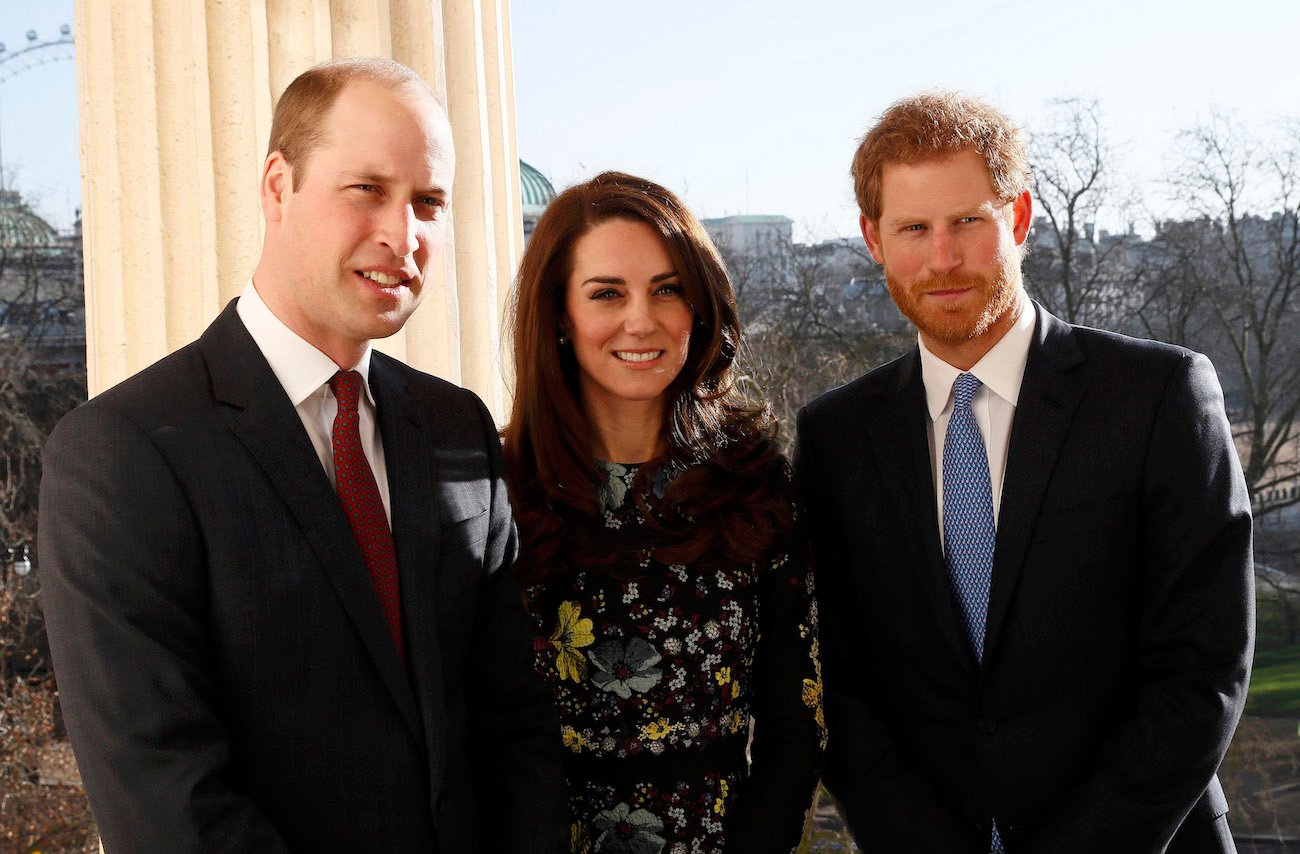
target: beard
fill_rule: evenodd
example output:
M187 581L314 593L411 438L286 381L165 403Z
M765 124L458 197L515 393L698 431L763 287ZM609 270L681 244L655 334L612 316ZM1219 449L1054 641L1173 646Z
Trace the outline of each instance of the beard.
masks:
M943 274L922 279L904 280L896 276L885 265L885 278L891 297L901 312L926 337L946 344L957 345L981 336L1017 305L1019 286L1018 267L1005 260L1000 271L993 276L970 273L962 275ZM928 304L921 297L928 292L974 288L971 296L952 306Z

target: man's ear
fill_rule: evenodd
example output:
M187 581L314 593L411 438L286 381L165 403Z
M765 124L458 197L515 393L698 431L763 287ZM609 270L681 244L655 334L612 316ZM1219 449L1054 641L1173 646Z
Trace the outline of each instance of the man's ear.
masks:
M1013 220L1013 233L1016 245L1021 245L1025 242L1032 220L1032 199L1029 191L1025 190L1012 202Z
M879 234L879 223L872 221L864 214L859 217L860 229L866 244L874 260L881 265L885 262Z
M263 214L267 222L278 222L281 218L285 198L292 190L292 168L279 150L271 153L265 161L260 182L260 197Z

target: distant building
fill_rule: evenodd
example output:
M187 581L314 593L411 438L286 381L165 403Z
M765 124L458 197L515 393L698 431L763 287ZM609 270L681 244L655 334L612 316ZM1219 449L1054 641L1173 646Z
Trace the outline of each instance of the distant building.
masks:
M84 370L86 340L81 225L79 216L71 234L61 234L33 211L15 190L0 190L0 341L21 343L28 347L36 364L47 370Z
M701 222L712 239L724 255L758 258L778 257L788 252L793 243L792 230L793 222L790 218L779 215L737 215L725 217L706 219Z
M520 159L521 199L524 238L526 242L531 235L542 213L556 194L551 182L538 170Z

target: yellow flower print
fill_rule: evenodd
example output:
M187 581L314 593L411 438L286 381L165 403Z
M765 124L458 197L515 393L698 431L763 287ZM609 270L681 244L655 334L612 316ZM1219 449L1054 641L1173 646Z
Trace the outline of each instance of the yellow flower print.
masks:
M805 678L802 682L803 687L802 694L803 703L808 707L814 710L814 717L820 730L825 730L824 712L822 702L822 684L820 676L815 680Z
M565 725L562 730L562 741L564 746L573 752L580 752L587 744L585 737L569 725Z
M746 721L745 717L741 714L739 710L732 711L732 713L728 722L728 729L731 734L735 734L741 730L742 726Z
M580 607L577 602L565 601L559 606L557 626L550 636L550 643L557 649L557 666L561 679L570 679L575 682L580 682L587 677L588 670L587 659L578 649L591 645L594 641L593 624L591 618L580 618Z
M720 686L724 686L731 681L731 671L729 667L721 667L715 674L715 678Z
M810 656L813 662L815 679L803 679L802 699L805 705L814 710L814 717L819 729L820 741L824 749L827 737L823 706L823 692L822 671L819 653L819 640L815 638L811 645Z
M728 785L726 780L720 780L720 796L716 798L713 808L713 812L720 816L725 815L725 803L728 796Z
M573 854L588 854L591 850L591 843L590 832L584 823L580 822L575 822L571 824L571 844L570 849Z
M658 740L663 738L669 734L673 728L668 722L666 718L662 718L645 725L642 729L642 735L653 740Z

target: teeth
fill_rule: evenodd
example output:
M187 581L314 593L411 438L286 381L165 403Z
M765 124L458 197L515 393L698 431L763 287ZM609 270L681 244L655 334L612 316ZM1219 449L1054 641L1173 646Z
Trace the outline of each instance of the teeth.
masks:
M389 276L380 272L364 272L360 275L364 277L386 286L391 286L399 284L402 280L394 276Z
M627 351L615 351L615 356L621 360L632 362L644 362L653 360L663 354L663 350L652 351L639 353Z

